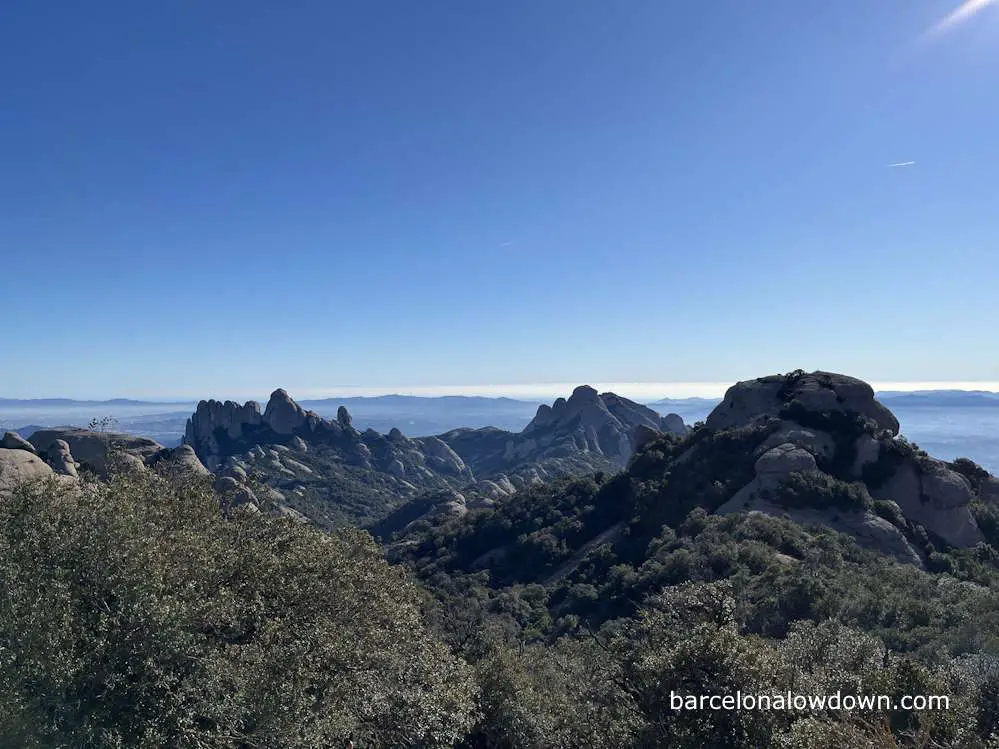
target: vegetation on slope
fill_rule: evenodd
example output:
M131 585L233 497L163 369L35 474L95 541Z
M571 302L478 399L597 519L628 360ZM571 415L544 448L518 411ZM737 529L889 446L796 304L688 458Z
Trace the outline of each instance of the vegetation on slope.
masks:
M806 528L780 517L711 514L753 476L753 453L775 424L715 431L699 428L683 440L666 436L645 447L624 473L532 486L489 507L437 525L420 520L389 546L390 557L412 568L420 584L401 566L390 566L368 535L351 529L325 534L290 521L239 511L223 514L207 485L181 477L119 471L106 483L25 486L0 509L0 746L45 748L182 746L224 748L336 746L352 735L358 747L462 747L466 749L570 749L581 746L812 749L824 747L999 749L999 510L978 500L972 507L987 542L962 550L948 548L841 476L858 424L838 425L848 432L820 473L796 474L773 495L784 506L874 510L903 530L925 559L926 570L900 564L824 527ZM728 695L942 695L950 700L947 709L675 710L672 695ZM974 481L984 480L974 463L957 461L953 468ZM918 448L899 441L897 449L918 456Z
M325 535L294 522L238 512L225 519L208 486L198 482L176 482L143 472L118 474L109 481L68 490L54 485L26 486L0 504L0 711L0 745L8 747L306 747L339 745L350 735L367 746L450 746L469 729L476 691L470 669L435 639L421 621L419 592L402 571L388 566L370 537L354 530Z

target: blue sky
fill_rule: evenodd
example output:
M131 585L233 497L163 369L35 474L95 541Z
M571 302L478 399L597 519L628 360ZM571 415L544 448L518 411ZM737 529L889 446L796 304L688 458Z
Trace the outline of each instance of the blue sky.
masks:
M960 0L868 0L683 3L658 0L541 0L497 2L108 2L19 3L0 16L0 301L0 396L190 396L258 394L279 385L298 392L515 386L556 382L726 382L800 367L842 371L877 382L998 381L999 247L999 2L938 27Z

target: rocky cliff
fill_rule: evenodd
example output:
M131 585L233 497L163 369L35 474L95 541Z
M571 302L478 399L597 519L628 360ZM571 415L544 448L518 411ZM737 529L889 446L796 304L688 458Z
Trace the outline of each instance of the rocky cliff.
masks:
M763 529L792 528L802 539L795 560L848 542L829 531L849 536L859 545L906 564L938 571L975 565L999 547L999 480L969 460L937 461L899 435L899 422L864 382L838 373L798 371L735 384L705 422L682 437L640 430L637 451L622 474L566 481L526 488L496 504L488 514L460 520L469 508L455 496L440 496L438 506L420 508L436 528L413 522L416 513L400 513L375 527L388 542L390 558L417 560L419 569L447 569L465 572L490 571L490 578L562 587L563 603L575 584L607 578L608 589L616 590L621 578L609 579L608 560L624 560L635 569L636 578L697 574L683 566L690 561L678 556L672 571L662 565L661 549L678 543L679 535L695 536L705 526L733 528L744 522ZM554 410L542 409L539 425L553 423ZM728 550L718 549L718 564L725 569ZM983 539L989 546L969 554ZM582 392L583 401L592 403L592 393Z
M821 524L851 534L864 545L876 548L907 562L919 563L923 549L913 540L916 527L924 529L939 544L961 548L973 546L984 539L970 507L975 500L988 500L996 479L986 474L973 481L960 466L931 458L899 435L899 422L890 410L876 400L869 384L841 374L796 372L737 383L708 417L703 430L675 460L681 466L703 466L709 452L734 439L742 443L745 457L736 459L714 479L732 491L711 501L718 513L750 511L785 516L804 524Z
M519 434L491 428L458 430L435 437L410 438L396 428L385 434L354 429L348 409L339 407L336 420L324 419L300 406L282 389L275 390L262 412L257 403L202 401L187 423L185 441L210 470L219 474L235 468L256 476L267 485L272 496L322 523L346 520L357 522L372 520L427 492L446 500L457 511L482 506L530 484L555 478L623 467L641 436L639 429L656 434L687 429L677 416L662 418L652 410L612 394L599 395L591 387L578 387L571 397L540 408L535 419Z
M492 428L454 430L439 436L471 468L478 481L457 491L441 492L418 498L414 504L407 504L374 526L375 532L383 537L391 536L415 520L455 516L485 506L532 485L600 472L615 473L623 468L638 447L664 435L683 436L690 430L676 413L662 417L653 410L612 393L599 394L593 387L583 385L576 388L568 399L559 397L551 406L540 406L534 419L519 433Z
M206 470L189 448L167 448L153 440L125 433L101 432L68 426L37 429L27 440L13 432L6 432L0 442L0 495L11 492L20 482L53 478L65 482L75 482L88 474L104 478L112 468L127 470L145 470L155 465L175 470L207 474Z
M650 434L669 433L683 435L688 431L681 418L674 414L663 417L651 409L611 393L599 394L591 386L576 387L569 399L559 398L551 406L541 405L534 419L519 433L490 429L459 429L440 436L478 473L515 472L550 463L549 472L568 474L579 473L578 466L587 462L592 470L622 469L635 450L636 444ZM572 470L558 471L560 462Z

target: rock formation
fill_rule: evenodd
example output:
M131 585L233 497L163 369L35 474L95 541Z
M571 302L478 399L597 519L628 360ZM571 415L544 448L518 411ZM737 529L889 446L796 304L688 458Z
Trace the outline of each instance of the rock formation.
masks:
M190 445L181 445L176 448L168 451L168 454L164 456L170 463L171 467L176 470L186 472L192 475L199 476L207 476L209 472L199 459Z
M350 414L346 407L341 405L338 409L336 419L338 423L342 428L347 429L352 427L352 419Z
M32 453L37 453L36 449L31 443L16 432L6 431L0 443L0 448L26 450Z
M50 446L47 451L46 456L48 463L56 473L76 478L78 475L75 462L69 446L65 440L57 439Z
M568 475L623 468L634 452L639 441L648 442L655 435L666 433L682 436L688 431L681 418L674 414L662 418L653 410L612 393L599 394L594 388L584 385L576 388L568 399L558 398L551 406L541 405L532 421L518 434L492 428L455 430L441 436L479 477L499 472L512 474L539 464L549 464L556 474Z
M151 439L130 434L97 432L75 427L55 427L42 429L33 433L29 439L40 455L47 455L55 443L60 440L66 443L75 462L103 476L107 471L107 454L112 447L127 457L125 459L144 463L167 448Z
M899 423L893 414L874 398L874 392L870 385L858 379L840 374L819 371L809 374L797 372L789 376L775 375L737 383L728 390L723 400L708 417L706 424L709 429L717 430L756 423L761 423L786 411L799 411L807 413L831 412L858 415L874 422L879 429L888 430L893 436L899 433Z
M53 476L53 469L38 456L29 450L0 447L0 500L4 496L8 495L21 483L34 480L45 479Z
M203 442L208 442L205 448L205 453L217 453L220 448L217 442L216 433L221 431L231 440L238 440L244 436L248 428L259 426L263 422L259 404L254 401L249 401L242 405L229 401L221 402L213 400L199 402L197 409L187 423L185 433L185 442L195 447Z
M409 438L396 427L384 435L370 429L358 432L347 409L341 406L334 421L305 410L283 389L274 390L262 414L256 403L201 401L186 425L185 440L208 470L222 474L233 467L257 472L265 483L289 501L305 492L316 507L315 496L341 495L341 484L350 484L352 493L381 495L386 511L425 491L466 490L473 503L480 499L490 501L536 481L622 467L635 450L635 428L640 424L655 433L687 431L679 416L663 418L650 409L613 394L600 395L593 389L582 385L567 399L558 399L552 407L541 407L535 420L520 434L497 429L463 430L434 437Z
M968 506L988 483L983 477L978 488L950 465L921 454L899 437L899 423L893 414L875 399L872 388L861 380L829 372L795 373L785 376L773 376L736 384L708 417L704 428L713 432L734 429L759 431L761 438L756 450L755 477L738 491L719 511L753 510L774 513L790 512L793 517L804 517L802 508L778 507L767 494L795 474L826 475L842 484L858 486L869 503L876 500L895 503L908 522L917 523L949 546L968 548L984 538ZM805 508L811 521L824 516L824 524L853 533L862 543L879 545L898 558L911 562L915 552L899 530L888 531L883 520L868 511L843 512Z
M277 435L291 435L304 425L307 419L307 413L282 389L277 389L272 394L267 405L262 419Z

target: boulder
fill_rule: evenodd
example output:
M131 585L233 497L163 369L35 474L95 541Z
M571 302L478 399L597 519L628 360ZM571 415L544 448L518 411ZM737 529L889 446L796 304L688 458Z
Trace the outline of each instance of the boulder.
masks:
M286 456L283 460L283 465L287 468L297 472L308 474L314 474L312 468L300 462Z
M345 406L342 405L338 407L336 418L337 422L342 428L347 429L352 427L352 418L348 410Z
M790 375L776 375L738 383L729 388L722 402L711 412L706 421L707 429L718 430L763 423L770 418L780 416L784 408L797 406L807 412L834 412L858 415L873 422L879 428L897 436L899 429L898 421L890 410L876 400L871 386L861 380L840 374L818 371L810 374Z
M248 478L247 472L243 466L238 464L228 464L222 471L222 475L231 477L240 482L246 482Z
M647 445L662 436L661 432L643 424L640 424L635 428L633 438L635 452L642 450Z
M510 478L503 474L499 474L498 476L494 477L493 482L503 490L507 494L512 494L516 492L516 488Z
M78 464L103 475L107 473L107 455L110 447L123 454L134 456L141 462L145 462L165 450L164 446L151 439L130 434L118 433L98 432L72 427L44 428L33 433L29 440L41 454L46 454L58 439L66 442L73 457Z
M428 437L420 440L419 443L422 447L425 455L436 463L435 467L457 475L470 474L469 470L463 461L453 449L440 439L436 437Z
M940 461L928 461L924 466L912 461L906 461L897 467L890 477L880 486L869 490L874 499L890 499L897 503L907 519L923 526L952 546L963 548L973 546L983 540L983 536L968 506L973 496L972 489L964 477L948 468Z
M243 506L255 509L257 508L257 498L253 491L244 485L240 485L233 494L230 505L234 507Z
M19 485L24 482L49 478L54 475L53 469L37 455L29 451L21 449L0 448L0 497L8 495Z
M285 390L279 388L272 393L263 415L263 420L276 434L288 435L292 434L306 422L306 413L289 395Z
M780 427L763 442L756 450L756 455L761 455L774 448L786 444L790 444L802 448L818 458L832 458L835 453L836 445L832 436L824 431L816 429L806 428L792 421L782 421Z
M662 417L662 427L663 431L680 436L685 436L691 431L689 426L685 424L681 416L674 413L669 413Z
M791 443L784 443L769 450L760 457L755 464L755 470L761 487L766 488L776 487L789 474L795 472L801 473L818 470L814 456L803 448Z
M170 451L169 460L173 467L178 470L188 472L194 475L206 476L210 473L197 456L194 450L190 445L184 444Z
M61 439L57 439L51 444L46 453L47 462L52 468L54 472L61 475L70 476L74 478L78 477L76 465L67 442Z
M241 483L231 476L220 476L214 482L213 487L216 492L222 494L234 493L240 488Z
M31 443L16 432L8 431L4 433L2 440L0 440L0 448L25 450L32 453L37 454L37 450Z
M253 491L244 484L231 476L220 476L215 481L213 486L214 490L226 506L232 507L252 505L256 507L257 499Z

